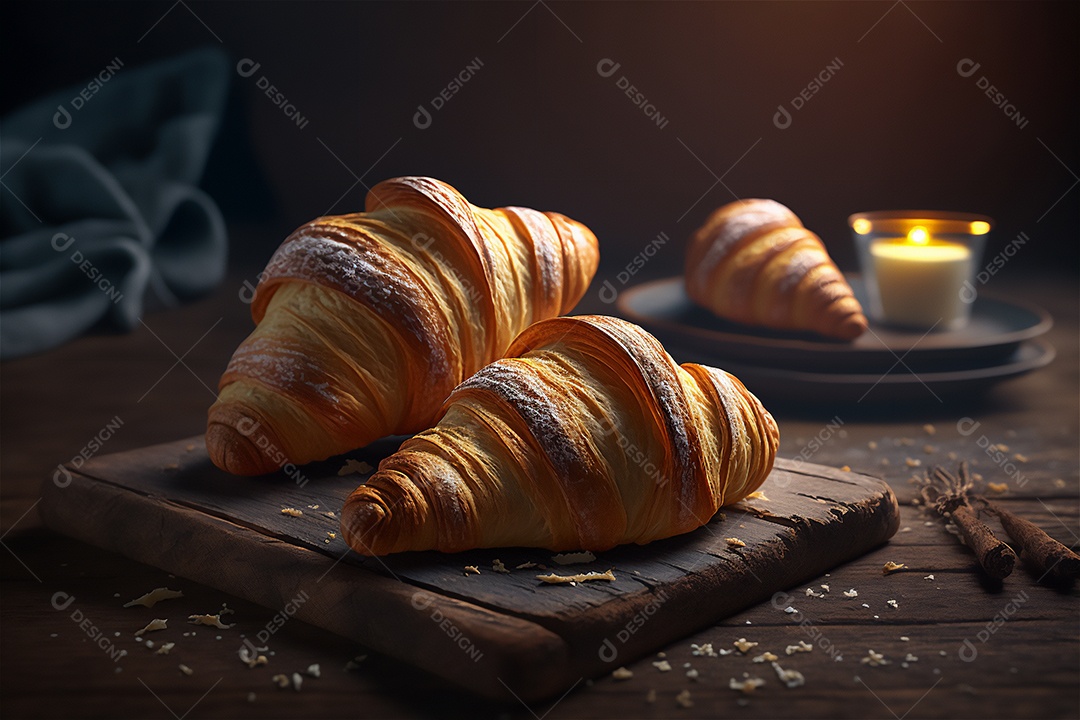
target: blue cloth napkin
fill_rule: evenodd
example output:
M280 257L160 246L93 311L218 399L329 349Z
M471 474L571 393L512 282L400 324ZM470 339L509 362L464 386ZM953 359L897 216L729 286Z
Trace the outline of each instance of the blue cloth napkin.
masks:
M10 114L0 126L0 358L7 359L42 351L69 341L96 326L129 331L138 324L147 296L169 306L210 291L224 276L227 250L225 225L216 204L197 187L224 110L230 67L227 57L216 49L197 51L144 67L128 69L117 57L87 83L56 92Z

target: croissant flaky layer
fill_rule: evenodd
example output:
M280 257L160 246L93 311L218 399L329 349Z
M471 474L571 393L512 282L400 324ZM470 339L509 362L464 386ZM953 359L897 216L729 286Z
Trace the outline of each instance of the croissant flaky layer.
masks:
M448 399L438 425L407 440L345 503L341 525L344 537L359 554L378 555L411 550L459 551L479 547L526 546L557 550L604 550L623 543L644 543L693 530L708 522L720 506L737 502L759 487L771 470L780 437L773 418L737 379L718 369L692 364L676 365L657 340L636 325L610 317L582 316L548 320L531 326L510 346L508 357L488 365L457 388Z
M559 214L514 207L491 210L472 206L453 187L427 177L402 177L378 183L367 195L365 212L320 218L296 230L278 249L261 276L251 308L257 327L236 351L221 380L219 399L209 410L207 446L214 463L232 473L250 475L273 471L288 463L301 464L360 447L386 435L411 433L431 425L452 388L484 365L502 356L513 338L531 323L569 311L583 295L598 266L598 241L587 227Z
M716 210L693 236L686 257L686 290L691 299L720 316L737 322L783 330L811 331L830 338L852 340L865 332L868 325L861 306L817 235L804 227L796 215L786 207L772 200L750 199L731 203Z

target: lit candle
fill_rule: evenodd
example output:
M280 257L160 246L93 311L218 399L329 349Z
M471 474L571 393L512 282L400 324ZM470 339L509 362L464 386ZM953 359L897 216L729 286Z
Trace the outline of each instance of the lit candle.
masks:
M911 328L945 330L961 328L970 316L970 305L963 290L974 274L986 233L990 231L990 220L981 216L936 212L898 213L877 212L854 215L850 220L860 252L860 257L868 291L872 318L878 322Z
M971 252L963 244L932 241L926 229L916 225L904 240L875 242L870 249L884 317L890 323L914 327L929 328L939 324L950 328L966 316L967 306L961 298L961 290L973 271Z

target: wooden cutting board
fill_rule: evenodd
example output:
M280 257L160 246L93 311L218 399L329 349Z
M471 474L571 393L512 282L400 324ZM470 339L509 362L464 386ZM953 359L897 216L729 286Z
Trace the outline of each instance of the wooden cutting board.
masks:
M557 565L548 551L520 548L474 551L460 554L414 553L367 559L351 552L340 536L337 515L346 496L366 477L359 474L339 476L344 458L302 467L303 476L233 477L217 469L209 461L201 436L191 439L90 459L78 469L68 466L44 484L43 518L55 530L259 604L276 612L274 625L293 616L435 673L486 697L536 700L563 693L583 678L601 675L862 554L889 539L898 529L899 512L893 492L882 481L855 473L779 459L762 489L766 497L729 507L696 532L643 546L625 546L603 553L590 565ZM539 569L515 569L526 561L542 564L561 574L613 569L616 581L547 586L536 579ZM397 445L387 441L353 454L374 466ZM501 559L510 573L493 572L495 558ZM281 513L283 507L301 510L299 518ZM463 574L467 565L476 565L481 575Z

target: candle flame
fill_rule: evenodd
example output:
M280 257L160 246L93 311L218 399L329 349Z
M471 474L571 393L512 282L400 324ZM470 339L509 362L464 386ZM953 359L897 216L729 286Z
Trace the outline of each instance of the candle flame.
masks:
M926 228L922 226L914 226L908 233L907 238L909 242L920 245L925 245L929 243L929 234Z
M862 235L868 234L872 228L870 221L865 218L859 218L853 221L852 227L855 233Z
M984 221L973 221L970 226L970 230L973 235L982 235L987 234L990 230L990 224Z

